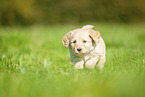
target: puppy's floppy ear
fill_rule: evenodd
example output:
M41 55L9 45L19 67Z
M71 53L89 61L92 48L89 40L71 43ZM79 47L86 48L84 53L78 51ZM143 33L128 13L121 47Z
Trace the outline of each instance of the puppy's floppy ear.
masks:
M70 32L68 33L65 35L64 35L62 40L63 44L65 47L66 49L68 47L70 40L69 40L71 33Z
M89 32L89 36L97 43L99 43L100 39L100 35L99 31L90 30Z
M85 30L89 30L93 28L95 26L89 25L85 25L87 26L83 26L82 29Z

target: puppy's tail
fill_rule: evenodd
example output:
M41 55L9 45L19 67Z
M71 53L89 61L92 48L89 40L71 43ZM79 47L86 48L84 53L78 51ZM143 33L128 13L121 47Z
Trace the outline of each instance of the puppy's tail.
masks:
M90 30L95 26L90 25L86 25L82 27L82 29L86 30Z

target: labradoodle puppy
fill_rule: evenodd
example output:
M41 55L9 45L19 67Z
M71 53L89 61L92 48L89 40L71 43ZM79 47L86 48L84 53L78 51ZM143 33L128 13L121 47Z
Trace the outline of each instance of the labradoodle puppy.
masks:
M95 27L91 25L87 25L81 28L77 29L76 29L72 31L71 31L65 35L64 36L62 40L63 44L66 48L68 47L70 53L71 59L71 61L75 64L75 68L78 69L83 69L85 64L86 69L87 68L93 68L96 64L97 62L97 67L102 70L102 69L104 66L105 60L106 60L105 56L106 52L105 48L105 44L101 36L100 35L99 31L96 31L91 28Z

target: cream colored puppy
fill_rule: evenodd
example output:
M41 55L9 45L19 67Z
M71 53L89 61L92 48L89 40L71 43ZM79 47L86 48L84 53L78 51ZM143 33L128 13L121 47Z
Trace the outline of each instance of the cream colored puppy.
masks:
M64 36L62 40L63 44L66 48L68 47L70 53L71 59L71 61L75 64L75 68L78 69L82 69L85 67L83 66L84 64L86 68L93 68L96 64L98 61L97 67L102 70L102 69L104 66L105 60L106 60L105 56L106 52L105 48L105 44L103 40L98 31L95 31L91 28L95 27L91 25L87 25L79 29L74 29L76 30L71 31L65 35Z

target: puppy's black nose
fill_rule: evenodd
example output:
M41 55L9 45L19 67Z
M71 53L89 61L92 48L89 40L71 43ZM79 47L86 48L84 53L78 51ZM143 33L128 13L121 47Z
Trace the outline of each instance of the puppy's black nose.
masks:
M83 49L79 48L78 47L77 51L81 51Z

